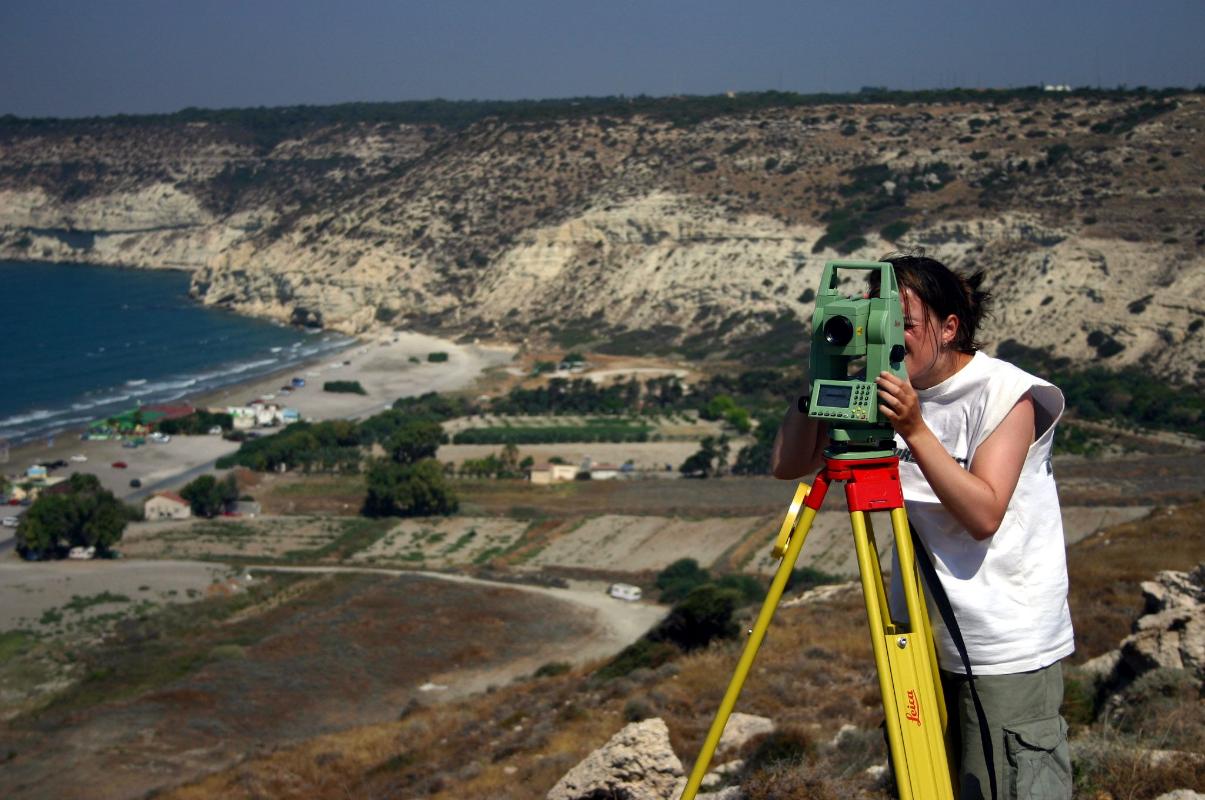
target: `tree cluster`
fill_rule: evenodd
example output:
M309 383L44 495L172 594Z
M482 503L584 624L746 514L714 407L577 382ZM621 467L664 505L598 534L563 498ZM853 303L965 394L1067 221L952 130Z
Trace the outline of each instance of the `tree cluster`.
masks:
M217 461L217 467L223 469L235 466L243 466L256 471L271 471L279 469L327 472L358 472L363 458L361 448L359 428L355 422L348 420L332 420L317 423L301 422L291 424L273 436L245 440L236 453L223 457Z
M721 435L717 437L711 436L704 437L701 441L699 450L687 458L679 468L679 472L686 478L704 478L718 477L726 472L730 446L727 436Z
M529 444L583 442L642 442L650 440L650 428L646 425L617 420L613 421L592 420L582 425L528 426L496 426L466 429L455 434L452 441L457 444Z
M412 417L396 426L384 445L389 456L371 461L367 474L367 493L362 512L368 516L424 516L455 513L459 505L455 492L448 483L442 467L434 457L439 445L447 440L439 423L429 418Z
M207 434L213 427L218 427L227 432L233 428L233 419L230 414L222 412L214 413L198 409L191 414L175 419L166 419L156 425L159 431L169 435L200 435Z
M212 518L224 512L229 504L237 500L239 495L237 481L233 474L229 474L220 482L215 476L206 474L198 477L181 489L180 496L189 502L193 514L199 517Z
M367 395L366 391L358 381L344 380L332 381L324 382L323 387L323 391L334 393L353 393L361 395Z
M115 498L112 492L102 488L98 479L92 474L74 473L66 484L67 492L43 492L22 517L16 533L17 551L23 558L63 557L71 547L94 547L98 555L107 557L120 539L129 520L140 515Z

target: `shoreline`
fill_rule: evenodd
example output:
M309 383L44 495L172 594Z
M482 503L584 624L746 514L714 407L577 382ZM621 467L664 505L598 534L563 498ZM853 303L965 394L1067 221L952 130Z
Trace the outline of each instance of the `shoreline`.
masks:
M360 419L388 408L399 398L434 391L458 391L471 386L486 370L510 363L518 347L499 344L461 344L417 332L399 331L359 337L348 347L237 382L182 397L172 402L187 403L199 409L244 406L252 399L275 395L270 401L299 411L303 420ZM69 465L51 474L66 477L75 472L94 474L115 496L130 503L153 492L210 470L215 459L237 450L239 445L216 436L177 436L165 444L148 443L137 448L124 448L122 441L93 441L79 439L86 427L58 432L48 445L45 438L14 444L0 468L5 475L22 475L29 466L67 459ZM367 395L323 392L321 385L326 380L359 381ZM283 396L279 391L294 376L306 378L306 386ZM435 351L449 354L446 362L429 363L426 356ZM87 459L82 462L68 461L79 454ZM135 480L142 482L140 487L129 486ZM266 434L280 429L267 428Z

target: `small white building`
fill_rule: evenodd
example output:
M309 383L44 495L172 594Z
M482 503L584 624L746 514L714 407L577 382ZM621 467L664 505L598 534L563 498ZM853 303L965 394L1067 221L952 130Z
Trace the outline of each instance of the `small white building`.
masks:
M532 484L539 485L546 485L558 482L574 481L579 468L573 465L543 463L532 466L529 473L529 479Z
M160 491L151 496L144 504L144 519L148 520L185 519L192 517L191 504L174 492L166 491Z
M619 477L621 468L615 465L601 464L591 464L589 468L589 473L592 480L612 480Z

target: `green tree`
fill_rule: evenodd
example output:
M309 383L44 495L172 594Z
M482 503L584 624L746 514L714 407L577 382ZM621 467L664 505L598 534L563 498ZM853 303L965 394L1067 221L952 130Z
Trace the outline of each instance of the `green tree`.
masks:
M447 437L439 423L428 418L410 418L399 425L386 441L385 448L394 462L405 465L414 464L426 459L434 457L440 445L446 443Z
M208 518L212 518L223 512L228 503L235 501L238 497L237 483L233 474L229 474L220 482L215 476L206 474L198 477L184 487L180 492L181 497L188 501L194 515Z
M726 468L730 448L727 436L722 435L718 437L704 437L700 443L700 449L686 459L679 468L680 473L689 478L704 478L717 477L723 474Z
M670 613L651 635L654 640L669 641L688 651L704 647L716 638L730 638L737 635L739 627L733 618L734 613L740 604L741 596L740 591L711 584L704 584L692 590Z
M125 506L92 475L76 473L67 481L67 492L44 493L32 504L19 525L16 536L18 552L25 557L59 555L72 546L95 547L99 555L106 555L121 538L130 516Z
M743 475L755 475L768 474L773 447L773 443L778 431L779 421L777 415L767 415L759 418L755 433L755 442L743 448L738 452L737 457L732 469L734 474Z
M707 570L702 568L694 558L683 558L674 562L659 573L655 580L655 585L660 591L660 601L666 603L673 603L680 600L696 587L707 582L710 576Z
M448 515L458 510L458 501L454 492L447 482L441 465L434 459L427 458L417 462L405 464L386 459L375 460L367 472L367 494L362 511L367 516L413 516Z

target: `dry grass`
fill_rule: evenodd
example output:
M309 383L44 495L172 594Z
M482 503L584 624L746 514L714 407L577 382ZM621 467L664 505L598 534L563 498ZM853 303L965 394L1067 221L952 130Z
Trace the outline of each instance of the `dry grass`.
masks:
M1141 582L1151 580L1160 570L1188 570L1205 560L1205 501L1192 504L1156 510L1148 518L1121 525L1099 533L1081 542L1069 551L1070 601L1078 649L1071 662L1078 663L1116 648L1142 610Z
M732 640L688 655L654 670L642 669L602 685L589 679L589 669L523 680L459 703L413 709L400 721L335 734L278 752L166 795L191 800L212 798L475 797L540 799L562 775L629 721L656 715L667 721L673 746L689 770L705 736L743 644ZM790 762L772 761L737 777L749 798L888 798L891 790L865 774L867 766L885 763L880 702L860 593L855 589L826 604L780 609L745 685L736 710L772 717L780 728L808 743L802 756ZM1161 569L1186 567L1205 557L1199 517L1205 503L1156 512L1149 520L1123 525L1074 547L1071 554L1072 600L1083 659L1116 646L1141 608L1138 584ZM1152 759L1142 748L1198 749L1203 745L1200 701L1167 696L1162 683L1144 690L1149 697L1132 698L1136 708L1151 710L1081 729L1077 751L1077 796L1140 800L1205 781L1202 762L1183 755ZM857 729L837 742L834 736L845 723Z

